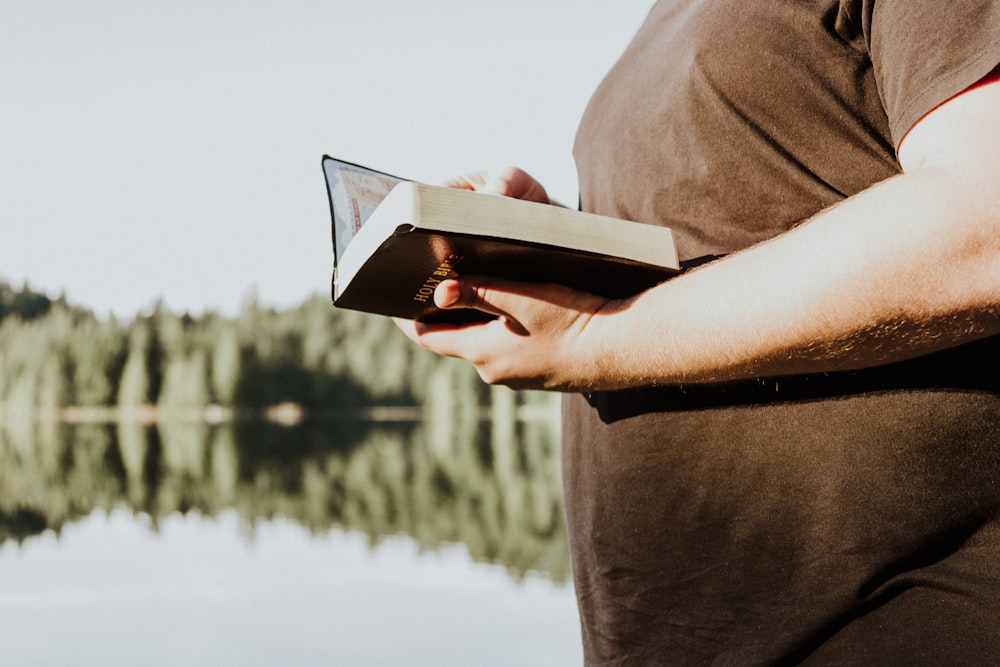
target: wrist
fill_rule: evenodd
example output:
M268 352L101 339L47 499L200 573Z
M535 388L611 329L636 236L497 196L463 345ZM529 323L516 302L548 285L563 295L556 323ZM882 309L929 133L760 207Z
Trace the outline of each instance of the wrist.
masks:
M579 338L581 342L575 363L579 373L578 390L585 391L610 390L642 384L643 365L636 366L638 346L631 315L631 308L634 298L608 301L591 316Z

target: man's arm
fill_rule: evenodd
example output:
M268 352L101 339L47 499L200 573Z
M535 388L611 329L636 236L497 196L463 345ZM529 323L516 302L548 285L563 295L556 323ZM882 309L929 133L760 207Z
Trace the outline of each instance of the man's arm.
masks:
M667 282L631 299L616 302L552 285L536 285L472 276L440 284L435 298L441 307L475 307L501 316L498 321L465 327L414 326L409 333L427 349L472 361L486 381L520 387L579 390L716 381L859 368L909 358L1000 332L1000 122L1000 78L995 75L932 111L911 130L898 151L903 172L827 210L787 234Z

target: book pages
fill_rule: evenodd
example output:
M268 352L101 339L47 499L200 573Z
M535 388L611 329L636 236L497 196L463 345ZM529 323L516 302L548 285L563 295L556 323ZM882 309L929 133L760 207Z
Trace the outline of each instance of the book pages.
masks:
M333 222L334 261L335 265L343 255L344 250L364 223L393 187L404 180L390 175L329 157L323 157L323 167L327 183Z

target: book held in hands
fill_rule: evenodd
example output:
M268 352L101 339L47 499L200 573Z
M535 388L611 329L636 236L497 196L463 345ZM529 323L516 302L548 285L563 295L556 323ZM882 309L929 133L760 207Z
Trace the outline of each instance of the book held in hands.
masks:
M470 191L415 183L325 156L323 162L333 222L334 270L332 297L335 306L408 319L461 321L462 313L437 309L433 302L434 287L446 278L473 273L521 281L557 283L606 297L623 297L636 294L676 274L680 268L670 229L591 214L556 206Z

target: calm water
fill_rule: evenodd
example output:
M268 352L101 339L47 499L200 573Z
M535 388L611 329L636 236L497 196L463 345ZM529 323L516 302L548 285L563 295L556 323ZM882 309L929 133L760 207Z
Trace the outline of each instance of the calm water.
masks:
M287 429L256 422L211 426L199 423L0 427L0 663L14 665L577 665L581 661L576 610L571 587L558 480L556 431L547 423L450 421L387 425L332 423Z

